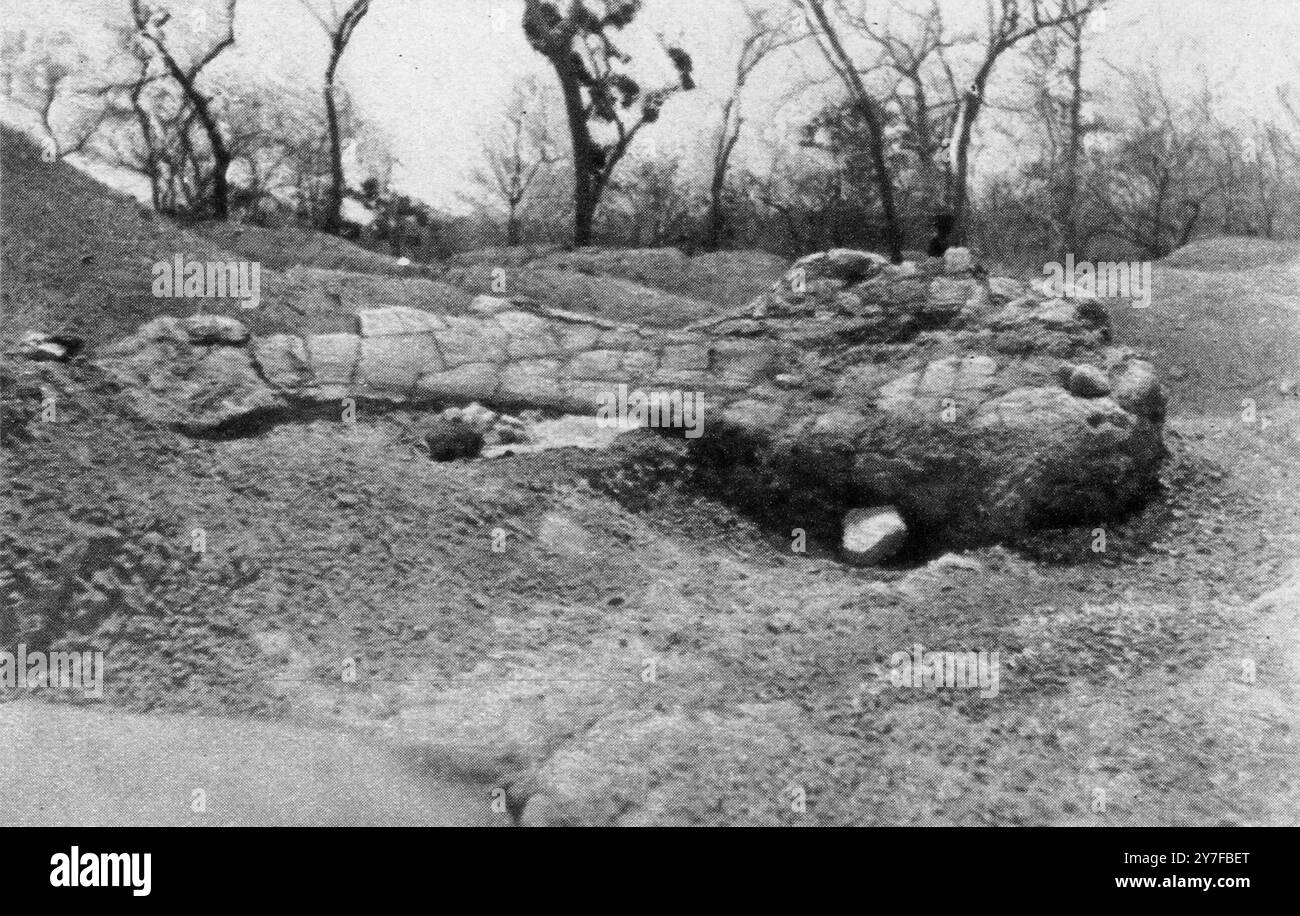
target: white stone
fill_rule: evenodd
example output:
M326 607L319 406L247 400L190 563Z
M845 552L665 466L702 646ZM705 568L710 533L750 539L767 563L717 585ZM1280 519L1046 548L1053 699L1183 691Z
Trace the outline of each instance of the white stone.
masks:
M842 547L846 559L858 565L874 565L890 559L902 548L907 538L907 528L904 521L893 508L851 509L845 517L843 530Z
M989 281L989 289L992 295L1000 299L1011 301L1018 299L1024 296L1026 292L1025 285L1014 279L1003 277L991 277Z
M954 247L946 250L944 254L945 270L949 273L959 273L971 270L974 262L970 249L963 247Z
M478 403L472 403L461 411L460 420L480 433L485 433L495 425L498 414Z
M951 569L969 572L982 572L984 567L979 561L961 554L949 552L944 554L927 564L932 569Z
M482 315L495 315L506 312L515 311L513 303L507 299L485 295L480 295L473 300L469 307L470 311Z

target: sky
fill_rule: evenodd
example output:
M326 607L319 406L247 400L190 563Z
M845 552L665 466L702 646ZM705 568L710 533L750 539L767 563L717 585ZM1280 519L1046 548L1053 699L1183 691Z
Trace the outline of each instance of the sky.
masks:
M394 182L407 192L440 205L455 205L479 161L482 134L496 124L515 79L535 74L553 81L543 59L528 47L519 25L523 0L373 0L372 11L357 30L339 73L361 110L389 137L398 162ZM1223 99L1226 116L1273 116L1278 86L1300 82L1300 3L1295 0L1113 0L1092 35L1097 57L1089 62L1090 83L1101 92L1113 78L1113 67L1154 66L1173 87L1190 87L1204 76ZM672 73L657 46L657 36L687 49L694 57L699 90L670 99L661 120L638 139L639 153L680 149L691 161L702 162L717 125L720 100L729 92L744 24L740 0L646 0L644 13L624 43L639 61L657 60L655 71L668 81ZM319 87L326 54L325 35L297 0L239 0L236 47L222 64ZM806 45L770 59L753 79L744 101L749 127L737 153L740 162L758 162L766 153L761 137L805 118L823 89L816 86L826 75L814 45ZM105 21L125 19L128 0L0 0L0 29L66 30L90 42ZM949 24L957 28L979 24L985 0L940 0ZM217 10L210 0L176 0L177 20L203 24L202 9ZM993 96L1014 91L1015 67L1005 67ZM984 149L984 158L1002 162L1006 150ZM748 0L782 8L789 0ZM331 0L309 0L327 10Z

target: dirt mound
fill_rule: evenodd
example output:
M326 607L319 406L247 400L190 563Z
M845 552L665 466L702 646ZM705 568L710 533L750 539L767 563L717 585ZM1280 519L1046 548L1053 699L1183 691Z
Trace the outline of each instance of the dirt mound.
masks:
M403 304L454 314L462 312L476 294L501 292L493 267L400 266L397 260L309 230L206 224L188 228L156 215L130 197L118 194L66 163L43 163L39 147L18 131L0 127L0 154L4 178L0 185L0 234L2 238L4 286L0 308L0 347L11 348L29 331L72 332L88 340L88 355L111 341L127 336L147 320L194 304L152 295L153 265L181 256L195 261L254 261L262 267L263 303L254 313L243 309L240 300L203 299L204 312L237 316L259 333L345 330L354 327L357 310L382 303ZM504 294L621 321L646 319L662 326L682 325L717 312L706 301L677 296L617 277L593 277L550 268L511 270Z
M420 265L400 263L398 258L369 250L345 239L295 226L271 227L232 223L204 222L195 226L193 231L243 258L260 261L265 267L282 272L297 267L403 277L419 276L428 270Z
M82 335L94 346L128 334L144 320L175 310L176 302L151 296L152 266L182 251L197 259L224 261L236 259L234 254L220 245L154 215L131 198L113 192L67 163L43 163L40 148L20 132L0 127L0 171L0 242L3 252L4 289L0 294L0 346L9 347L28 330L68 331ZM239 304L232 301L229 309L237 312ZM213 302L213 309L222 309L222 302Z
M1164 266L1177 269L1209 272L1250 270L1261 267L1292 264L1300 258L1300 250L1294 242L1276 241L1252 237L1228 237L1198 239L1172 253L1161 262Z
M676 295L628 280L612 276L597 276L551 267L516 267L483 264L469 267L450 267L436 274L442 281L477 295L493 295L523 298L560 310L588 315L609 321L642 324L649 327L677 328L718 313L719 307L706 301Z
M690 256L675 248L628 249L523 247L486 249L454 256L442 278L480 293L501 292L499 271L503 271L508 294L526 296L551 306L654 327L679 327L744 305L767 291L785 272L785 260L759 251L716 252Z
M1166 261L1153 265L1153 298L1149 308L1135 308L1130 302L1110 302L1115 340L1143 352L1153 362L1169 390L1172 411L1190 414L1241 415L1247 397L1264 413L1294 398L1300 378L1300 302L1295 295L1300 274L1287 264L1230 272L1176 269Z
M675 248L634 249L624 250L591 248L550 254L534 261L533 267L550 267L596 276L614 276L676 295L704 301L725 309L734 308L748 303L763 293L785 273L788 263L782 258L760 251L732 251L687 255Z

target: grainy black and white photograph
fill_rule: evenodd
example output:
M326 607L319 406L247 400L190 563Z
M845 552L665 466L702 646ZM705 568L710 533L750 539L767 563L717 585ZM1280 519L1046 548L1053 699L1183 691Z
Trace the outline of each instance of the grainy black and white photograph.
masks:
M1254 827L1300 823L1300 6L1276 0L0 0L3 271L0 310L0 826ZM116 869L74 848L51 863L53 886L148 880L139 862ZM1112 877L1145 881L1169 861L1134 853Z

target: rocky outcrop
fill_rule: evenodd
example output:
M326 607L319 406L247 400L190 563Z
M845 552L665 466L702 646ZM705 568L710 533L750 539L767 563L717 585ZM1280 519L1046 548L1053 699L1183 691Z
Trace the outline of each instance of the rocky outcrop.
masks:
M1036 526L1107 518L1139 502L1153 487L1162 453L1163 394L1151 366L1126 349L1111 347L1108 314L1094 301L1050 299L1009 278L988 279L962 255L896 266L871 253L837 250L801 259L770 291L745 307L674 332L620 324L522 301L497 299L477 303L464 315L435 314L401 306L360 311L355 333L253 337L205 316L156 319L114 348L103 364L127 384L141 413L197 433L220 433L247 421L350 398L392 403L483 404L589 414L618 391L699 393L705 406L700 437L689 440L700 482L779 521L836 537L848 509L892 506L914 536L964 544L999 538Z

